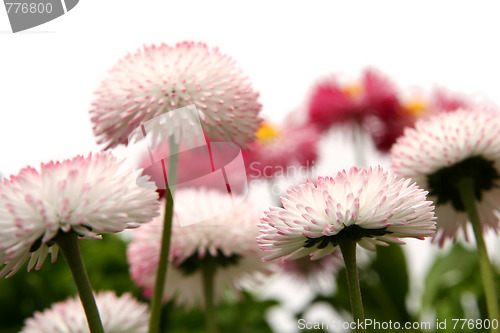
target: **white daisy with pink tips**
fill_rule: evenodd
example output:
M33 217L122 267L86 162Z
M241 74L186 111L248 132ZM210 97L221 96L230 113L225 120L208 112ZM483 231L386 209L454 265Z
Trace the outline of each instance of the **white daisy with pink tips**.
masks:
M146 333L148 329L149 315L149 310L147 305L136 300L128 293L118 296L113 292L109 291L100 292L95 295L97 305L99 306L104 329L106 333ZM33 316L25 320L25 324L20 333L87 333L89 330L83 307L78 297L53 304L50 308L40 312L35 312Z
M402 177L410 177L422 187L429 190L429 198L435 201L438 220L436 239L441 246L448 239L453 240L459 230L465 231L469 218L459 193L458 184L463 177L473 178L475 202L480 221L484 230L499 231L500 210L500 113L481 109L460 110L447 113L441 113L417 122L415 128L407 129L404 134L392 148L391 155L392 169Z
M340 172L334 177L318 178L317 185L310 181L287 191L286 195L280 198L284 208L275 207L266 212L260 223L262 235L257 238L260 248L270 253L263 260L270 260L282 257L288 260L296 259L308 255L315 261L333 252L341 239L347 237L355 240L363 247L373 250L377 244L386 246L388 242L404 244L399 238L408 237L423 239L435 234L435 220L432 203L426 200L427 193L409 180L400 178L390 171L385 171L380 167L359 170L354 167L347 171Z
M101 233L114 233L138 226L151 220L157 213L159 205L154 183L150 182L147 176L140 176L125 168L122 161L118 161L110 152L85 156L80 156L60 162L51 162L42 164L39 171L31 167L27 167L21 170L18 175L3 179L0 183L0 268L0 277L13 275L29 259L28 271L34 267L39 270L50 252L53 262L57 259L58 247L54 240L60 232L74 232L81 237L92 239L99 239Z
M235 60L222 53L216 48L210 48L205 43L184 42L171 46L166 44L146 46L142 49L119 60L96 92L97 97L90 112L94 133L98 138L98 143L103 143L112 148L120 144L127 144L129 133L143 123L155 117L186 106L193 105L197 108L203 129L211 140L222 139L228 142L233 142L243 147L254 140L254 133L258 129L260 120L258 114L261 109L261 104L257 102L258 94L252 87L248 79L236 64ZM178 122L172 118L172 123Z

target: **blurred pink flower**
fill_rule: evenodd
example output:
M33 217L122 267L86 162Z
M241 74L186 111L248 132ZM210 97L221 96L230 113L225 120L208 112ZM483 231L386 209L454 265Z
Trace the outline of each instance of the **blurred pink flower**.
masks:
M243 151L247 172L247 176L251 178L270 177L279 172L283 172L289 166L304 166L311 167L317 158L317 144L320 138L320 134L316 128L309 124L299 125L287 122L280 128L265 121L256 134L257 140L249 145L249 150Z
M358 124L371 135L377 149L383 152L387 152L398 137L403 133L404 127L411 124L411 118L402 109L399 102L398 91L389 80L373 69L366 69L360 81L349 85L340 84L335 77L327 79L321 81L313 88L309 102L309 117L311 122L323 130L328 130L331 126L345 123Z
M214 296L216 302L221 302L228 290L237 295L240 288L245 282L254 281L255 274L267 272L266 265L262 260L262 254L255 240L258 235L259 212L247 202L243 201L232 209L221 212L229 197L215 190L197 189L185 189L176 192L175 210L172 233L168 273L163 300L176 299L176 303L191 307L203 304L202 279L201 266L206 259L216 266L214 281ZM144 296L148 298L152 296L159 257L163 220L162 216L133 232L133 239L127 250L127 254L132 278L138 286L144 289ZM186 216L202 216L214 216L204 221L182 227L179 222Z
M453 93L443 88L435 88L432 92L428 94L422 91L417 91L413 92L402 101L403 108L408 114L412 114L416 117L419 118L432 115L437 113L455 111L459 109L470 109L473 105L471 100L462 94Z

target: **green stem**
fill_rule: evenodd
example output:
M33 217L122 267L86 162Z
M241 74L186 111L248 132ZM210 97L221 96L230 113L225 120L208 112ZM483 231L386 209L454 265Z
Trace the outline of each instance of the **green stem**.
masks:
M205 303L205 308L206 330L207 333L217 333L218 331L216 319L216 312L214 302L214 280L216 268L215 263L208 254L203 260L202 269L203 287Z
M170 156L168 166L168 175L167 179L171 184L166 183L165 198L166 202L164 216L161 246L153 296L151 306L151 313L148 333L156 333L160 331L160 326L162 307L162 302L167 274L168 263L169 257L174 203L173 194L169 186L176 183L177 173L178 155L177 157L178 148L174 141L173 137L170 138Z
M462 179L459 183L459 189L463 204L471 222L473 229L475 235L481 275L486 301L488 313L490 320L496 319L496 320L500 319L500 314L497 297L497 292L493 270L487 251L487 248L484 239L481 225L475 204L475 199L473 194L474 184L472 178L467 177ZM498 331L492 328L492 332L496 332Z
M339 244L344 260L347 275L347 279L352 313L355 322L364 323L365 319L358 276L356 260L356 249L357 243L355 240L346 238L340 241ZM356 332L367 332L363 325L363 328L358 328Z
M104 333L104 331L95 300L93 292L81 255L77 237L77 234L73 232L59 234L56 239L56 242L61 249L71 271L74 280L78 290L80 299L84 309L89 327L91 333Z
M355 120L354 125L353 134L353 138L355 158L355 163L356 167L366 167L366 160L364 142L364 131L363 127L361 123Z

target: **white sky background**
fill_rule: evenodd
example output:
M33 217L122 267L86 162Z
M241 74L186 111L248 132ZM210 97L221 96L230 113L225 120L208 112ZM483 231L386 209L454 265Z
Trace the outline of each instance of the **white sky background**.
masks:
M304 2L254 1L245 3L238 1L112 1L82 0L75 8L62 17L24 32L12 35L5 10L0 10L0 117L2 125L0 133L0 171L6 176L29 164L38 166L39 162L68 157L98 149L93 136L88 113L95 89L117 59L147 43L164 42L172 44L184 40L204 41L236 59L261 94L262 114L274 120L281 120L287 113L302 103L311 84L320 76L335 72L342 72L355 77L367 64L379 68L404 89L416 85L429 88L436 84L467 93L481 93L496 101L500 101L500 50L498 43L500 28L500 4L491 1L354 1Z
M142 1L80 0L79 4L64 16L24 32L12 35L5 10L0 9L0 123L0 171L4 176L14 174L27 165L38 167L40 162L66 158L99 150L92 133L88 112L99 82L119 58L145 44L165 42L171 44L185 40L203 41L236 59L261 94L262 115L276 121L282 120L288 112L302 104L310 87L318 77L332 73L343 73L355 77L367 66L378 68L403 89L419 86L429 90L437 84L453 91L479 95L500 104L500 3L493 1L284 1Z

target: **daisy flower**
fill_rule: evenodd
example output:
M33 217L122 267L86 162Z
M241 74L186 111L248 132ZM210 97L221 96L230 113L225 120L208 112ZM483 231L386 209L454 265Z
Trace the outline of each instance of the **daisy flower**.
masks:
M255 280L252 273L264 272L265 266L259 249L255 241L258 231L259 214L249 203L243 202L227 211L228 196L218 191L205 189L184 189L176 192L175 209L171 241L168 275L165 286L163 300L166 301L175 297L176 303L191 307L202 304L203 295L202 288L202 272L201 267L205 261L209 260L215 265L214 288L214 302L221 302L226 288L238 295L238 290L244 282ZM131 275L136 284L144 289L144 296L152 297L158 263L162 229L162 217L158 217L148 224L135 231L127 252ZM179 222L187 216L213 216L201 222L182 227Z
M429 198L436 203L436 214L439 218L436 238L441 246L447 239L453 239L459 229L465 230L467 223L469 219L458 190L458 182L465 177L471 177L474 181L474 194L479 218L484 229L498 230L500 207L500 117L497 113L477 109L475 110L458 110L454 112L438 114L427 119L422 119L416 123L415 128L407 130L394 146L391 153L391 161L393 170L402 177L410 177L422 187L429 190Z
M415 116L416 119L426 115L432 115L438 113L455 111L459 109L467 109L472 106L472 102L468 99L460 94L448 92L448 91L442 88L436 88L429 95L421 91L412 92L410 96L406 98L403 103L403 109L407 114Z
M114 292L108 291L96 293L96 301L100 309L104 329L106 333L144 333L148 331L149 310L147 305L136 300L130 294L126 293L119 297ZM47 309L42 312L35 312L33 317L26 319L23 328L20 333L81 333L90 332L82 305L78 297L75 298L71 298L62 302L54 303L50 309Z
M257 238L261 248L269 253L263 260L270 260L282 257L288 261L310 255L313 260L319 259L333 252L344 238L353 240L363 247L373 250L376 244L386 245L390 242L404 244L399 238L410 237L421 239L435 234L435 221L432 203L426 200L426 193L415 184L410 184L410 179L400 179L390 171L386 172L380 167L359 170L354 167L347 171L339 172L335 178L319 178L316 185L309 181L289 190L281 200L283 208L275 207L266 212L260 223L262 235Z
M261 106L257 101L258 93L254 91L248 79L233 59L222 53L216 48L210 48L203 43L184 42L171 46L164 44L147 46L119 60L96 92L97 97L90 112L94 133L98 138L98 143L105 143L109 149L120 144L127 144L129 133L143 123L156 117L176 109L195 104L204 130L211 139L223 139L246 148L246 142L252 142L260 121L258 116ZM179 123L183 119L168 119L172 124Z
M0 264L4 265L0 272L0 277L11 276L29 259L28 270L33 268L40 269L47 256L51 252L52 262L56 260L59 246L54 242L59 233L74 232L83 238L99 239L101 233L116 233L128 228L134 228L150 220L157 215L158 205L154 184L145 176L138 176L122 166L124 161L118 161L110 152L86 156L80 156L60 162L51 162L41 165L40 172L30 166L22 169L18 175L3 179L0 183Z
M361 81L349 84L341 84L335 76L321 81L312 89L308 108L310 121L321 129L326 130L334 125L345 124L360 126L366 131L370 133L377 149L386 153L397 137L403 133L403 129L406 124L407 120L399 102L398 93L393 84L386 78L373 69L369 69L364 72Z
M317 158L317 144L320 138L319 133L315 127L309 124L303 125L299 125L287 122L283 126L279 127L267 122L263 122L256 134L257 140L249 145L249 150L243 151L248 177L270 177L275 174L287 169L288 166L298 165L311 167Z

